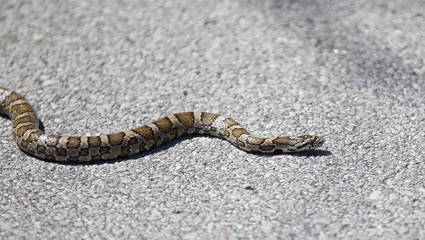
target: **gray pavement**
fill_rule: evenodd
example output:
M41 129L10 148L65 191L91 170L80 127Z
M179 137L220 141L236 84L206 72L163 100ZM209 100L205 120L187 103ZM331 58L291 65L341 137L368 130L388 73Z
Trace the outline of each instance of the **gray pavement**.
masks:
M365 1L308 1L249 0L221 1L17 1L7 0L0 3L0 85L20 92L33 104L47 132L71 135L88 135L121 131L142 125L171 113L183 111L211 111L234 118L256 135L318 134L327 140L322 150L307 154L258 155L246 153L219 139L205 137L185 138L136 157L110 163L86 165L65 165L41 161L26 155L18 149L11 136L11 121L0 117L0 239L406 239L425 239L425 82L425 1Z

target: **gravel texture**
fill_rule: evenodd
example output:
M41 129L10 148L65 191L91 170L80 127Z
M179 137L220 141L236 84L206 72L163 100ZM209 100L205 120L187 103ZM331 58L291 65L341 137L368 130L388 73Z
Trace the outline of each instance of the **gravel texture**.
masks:
M425 5L423 1L404 0L312 1L247 0L181 1L144 0L140 1L21 1L3 0L0 5L0 85L20 92L33 104L47 132L74 135L88 135L121 131L142 125L171 113L183 111L212 111L231 117L245 125L254 135L269 136L312 133L322 136L327 140L322 150L307 154L258 155L246 153L219 139L203 137L185 138L136 157L108 163L85 165L68 165L46 162L27 156L18 149L11 136L11 121L0 117L0 239L364 239L425 239L425 63Z

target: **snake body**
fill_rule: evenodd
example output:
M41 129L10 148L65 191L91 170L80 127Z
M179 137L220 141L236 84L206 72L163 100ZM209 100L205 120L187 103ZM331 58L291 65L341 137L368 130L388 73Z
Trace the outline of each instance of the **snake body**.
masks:
M321 146L324 142L323 138L313 135L289 136L266 138L260 138L250 135L246 129L234 120L217 114L204 112L186 112L173 114L143 126L128 131L98 136L63 136L46 134L38 128L39 121L34 110L25 98L14 91L0 87L0 114L6 115L13 121L13 137L20 149L28 154L44 160L63 162L90 162L117 159L137 154L151 149L183 135L202 134L223 138L239 148L249 152L266 153L296 152L314 149Z

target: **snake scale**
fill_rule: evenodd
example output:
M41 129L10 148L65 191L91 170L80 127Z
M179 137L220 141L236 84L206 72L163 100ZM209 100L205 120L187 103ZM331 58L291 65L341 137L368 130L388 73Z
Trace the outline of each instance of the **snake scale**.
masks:
M275 137L269 138L260 138L250 135L246 129L234 120L217 114L204 112L187 112L173 114L146 125L128 131L98 136L63 136L46 134L38 128L39 121L34 110L25 98L14 91L0 87L0 114L6 115L13 121L13 137L20 149L30 155L45 160L61 162L87 162L111 160L125 157L149 150L181 136L195 134L204 134L225 139L242 150L257 153L269 153L296 152L314 149L321 146L324 142L322 137L311 135Z

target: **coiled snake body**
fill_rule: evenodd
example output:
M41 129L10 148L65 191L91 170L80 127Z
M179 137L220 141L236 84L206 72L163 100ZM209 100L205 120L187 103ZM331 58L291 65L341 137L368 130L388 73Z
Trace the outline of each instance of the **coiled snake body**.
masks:
M63 162L89 162L101 160L110 160L125 157L149 150L171 140L184 135L195 134L205 134L225 139L239 148L249 152L272 153L305 151L319 147L325 142L322 137L310 135L277 137L269 138L260 138L250 135L246 129L237 122L229 118L217 114L204 112L187 112L173 114L141 127L123 132L97 136L65 136L45 134L38 127L39 122L33 109L23 96L11 90L0 87L0 114L8 115L13 122L13 137L20 149L27 153L40 159Z

